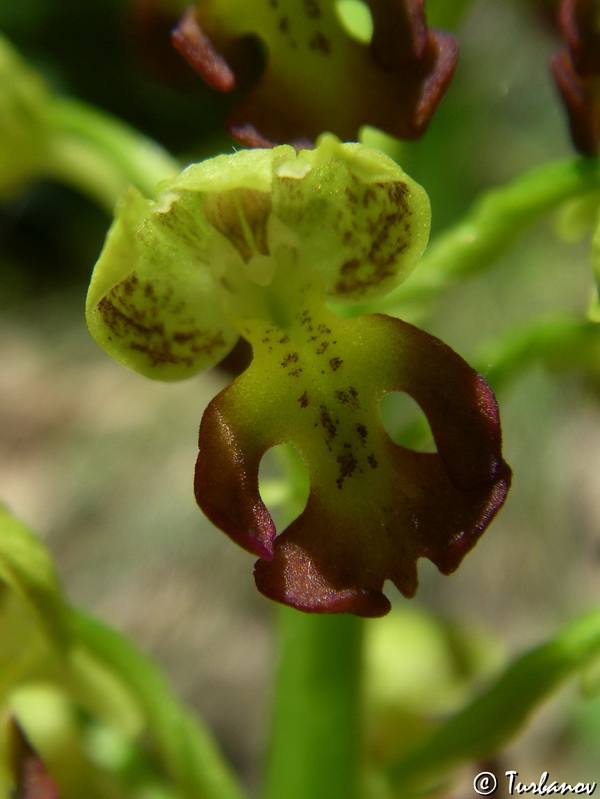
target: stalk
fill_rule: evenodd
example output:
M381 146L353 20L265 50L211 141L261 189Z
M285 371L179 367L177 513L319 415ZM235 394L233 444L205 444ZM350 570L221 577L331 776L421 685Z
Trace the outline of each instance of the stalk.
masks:
M178 173L180 164L158 144L120 121L79 101L61 98L54 101L51 111L53 135L50 146L51 155L48 171L50 176L62 181L85 194L112 214L114 205L128 185L133 184L148 197L153 197L159 182Z
M273 703L264 799L359 799L363 793L361 789L363 741L362 732L363 620L351 615L308 614L282 606L278 611L278 635L277 670ZM304 509L308 490L306 470L298 453L292 447L280 451L290 490L285 507L286 525Z
M358 799L361 795L361 775L362 726L361 722L362 620L350 615L333 616L305 614L285 607L280 610L279 623L280 644L279 659L279 672L277 676L265 799Z
M570 200L594 192L600 192L600 158L579 158L544 165L503 186L488 191L459 222L440 234L431 242L418 267L406 282L378 302L377 310L384 312L400 312L406 304L423 302L434 298L452 285L486 268L507 249L523 231L546 214Z

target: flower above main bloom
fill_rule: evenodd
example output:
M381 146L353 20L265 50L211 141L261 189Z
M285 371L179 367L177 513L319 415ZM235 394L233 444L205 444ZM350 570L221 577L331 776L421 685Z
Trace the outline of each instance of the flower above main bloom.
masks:
M211 87L226 92L237 90L237 101L225 125L235 137L246 145L313 141L325 129L345 139L355 138L363 125L372 125L402 139L419 138L424 132L453 75L458 55L458 44L453 35L427 27L423 0L370 0L341 3L330 0L273 0L255 4L236 0L197 0L174 30L173 41L182 54ZM369 21L359 26L360 36L350 34L343 7L353 6Z

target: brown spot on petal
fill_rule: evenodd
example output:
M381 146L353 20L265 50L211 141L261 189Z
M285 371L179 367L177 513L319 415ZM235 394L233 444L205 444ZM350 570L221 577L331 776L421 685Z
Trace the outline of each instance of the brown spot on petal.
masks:
M281 363L282 368L286 368L289 366L298 362L299 357L297 352L291 352L286 355Z
M311 38L309 42L309 47L311 50L320 52L325 55L329 55L331 51L332 47L330 39L324 35L320 33L315 33Z
M307 16L312 19L317 19L321 17L321 10L319 2L316 0L303 0L303 3Z
M358 390L353 386L349 386L348 388L335 391L335 395L338 402L343 405L347 405L356 410L360 409L359 397Z
M267 227L271 211L271 197L269 193L245 188L241 188L232 191L208 193L206 197L205 212L208 220L214 228L228 239L239 252L244 261L248 262L256 251L264 255L269 255Z
M358 462L352 451L349 451L337 456L336 461L339 466L339 475L336 480L336 484L340 490L345 479L352 477L358 465Z
M222 331L210 331L194 326L183 328L185 322L184 307L174 302L168 291L158 299L153 292L149 292L147 284L140 288L137 276L133 274L108 292L98 303L97 310L113 337L120 340L124 348L143 354L148 364L153 367L170 364L192 366L202 354L209 355L217 348L224 347L226 342ZM162 315L170 316L176 321L181 319L182 329L167 330L161 319ZM145 302L138 302L135 295L138 291L144 298Z
M324 429L325 435L325 443L330 450L330 445L337 434L337 423L333 418L329 409L324 405L319 405L319 411L318 424Z

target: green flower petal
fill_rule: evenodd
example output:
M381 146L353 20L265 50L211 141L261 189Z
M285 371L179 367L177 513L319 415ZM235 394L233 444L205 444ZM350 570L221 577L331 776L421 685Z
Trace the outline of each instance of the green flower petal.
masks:
M213 276L206 262L206 250L201 231L196 232L183 205L175 207L175 195L162 194L158 204L145 200L137 190L131 189L122 202L93 275L87 299L87 320L90 331L98 343L119 362L143 375L162 380L176 380L186 378L217 363L231 350L237 338L219 303L215 301L216 290Z
M214 365L230 351L239 333L252 341L255 323L279 322L297 302L297 288L341 301L369 299L389 291L409 274L427 244L430 212L427 194L388 157L360 144L341 144L332 136L324 136L316 150L297 152L285 145L269 150L243 151L192 165L173 180L163 182L156 201L147 200L133 188L123 199L92 278L87 305L88 324L94 338L118 361L143 374L160 380L179 380Z

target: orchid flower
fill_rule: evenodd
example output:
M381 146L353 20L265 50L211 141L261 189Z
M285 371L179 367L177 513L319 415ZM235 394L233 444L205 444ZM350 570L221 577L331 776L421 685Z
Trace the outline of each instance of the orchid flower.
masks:
M311 142L325 129L345 139L355 139L362 125L372 125L402 139L415 139L423 134L451 79L457 63L458 44L452 35L427 27L423 0L369 0L346 3L366 19L349 32L343 4L318 0L272 0L258 4L235 0L199 0L189 9L173 32L173 43L207 83L220 92L236 92L236 103L226 125L237 139L252 146L284 142Z
M201 422L195 489L198 504L215 525L257 557L256 586L268 597L306 611L381 616L391 607L381 588L389 578L405 596L413 596L417 585L416 560L426 556L444 573L452 572L478 539L506 497L511 473L501 457L501 435L495 399L485 380L444 343L400 319L374 314L342 319L330 306L379 298L408 276L426 247L431 212L426 192L380 151L324 135L315 149L295 151L291 146L240 151L189 166L180 175L161 184L155 199L146 199L134 189L123 200L93 275L87 303L88 324L95 339L116 359L146 376L166 380L184 379L221 361L242 335L252 346L252 364L210 403ZM279 534L259 492L259 466L266 450L287 441L300 453L310 476L310 492L305 509L286 530ZM381 397L392 391L406 392L420 405L430 424L438 451L417 452L393 443L378 413Z

